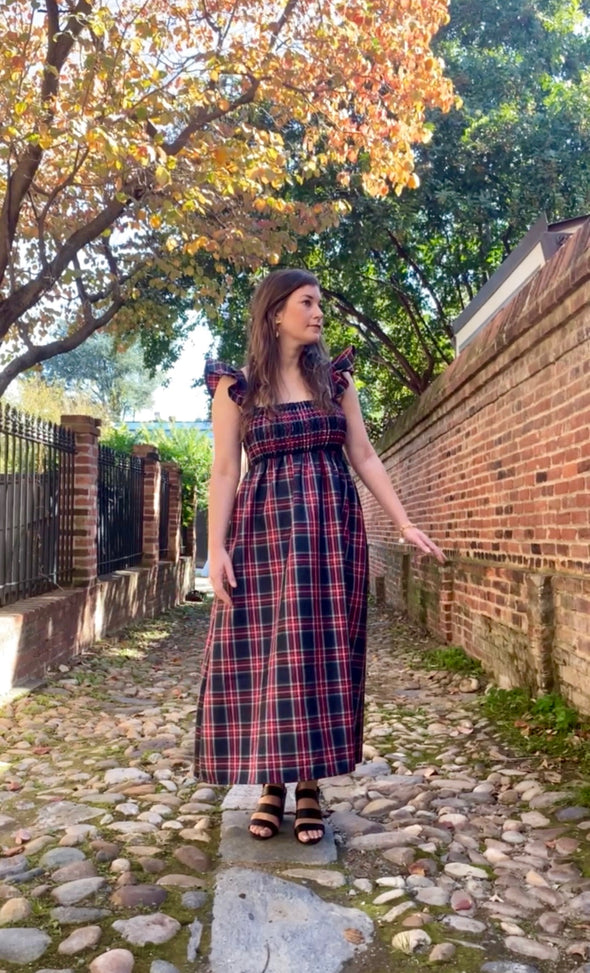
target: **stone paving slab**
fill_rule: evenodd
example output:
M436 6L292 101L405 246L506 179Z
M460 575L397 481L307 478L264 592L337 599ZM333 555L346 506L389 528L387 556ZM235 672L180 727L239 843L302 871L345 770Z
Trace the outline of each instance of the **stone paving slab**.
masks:
M337 860L337 851L332 830L326 821L326 833L322 841L314 845L305 846L295 838L293 831L293 818L285 816L279 834L270 840L259 841L251 838L248 834L248 827L251 811L228 811L223 811L219 854L224 862L263 864L300 864L317 866L329 864Z
M252 869L231 868L220 873L217 878L213 916L210 962L212 973L227 973L231 971L248 973L300 973L305 970L321 968L322 973L339 973L345 963L367 947L373 936L373 923L365 913L358 909L348 908L325 902L308 889Z

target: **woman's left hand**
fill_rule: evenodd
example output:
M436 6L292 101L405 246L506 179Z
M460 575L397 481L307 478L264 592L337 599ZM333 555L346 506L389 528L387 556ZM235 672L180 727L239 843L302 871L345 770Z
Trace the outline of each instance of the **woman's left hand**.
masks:
M423 532L419 528L412 526L405 529L402 534L401 541L412 544L426 554L434 556L438 561L442 563L446 561L446 557L440 548Z

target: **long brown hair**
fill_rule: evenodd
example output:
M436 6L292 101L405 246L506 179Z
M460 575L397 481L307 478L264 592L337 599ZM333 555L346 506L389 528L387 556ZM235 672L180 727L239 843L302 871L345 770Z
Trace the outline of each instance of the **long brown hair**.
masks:
M317 279L309 271L301 269L280 269L272 272L263 279L254 292L251 304L247 356L247 389L243 402L243 419L245 427L256 407L262 407L273 413L279 397L278 382L280 360L276 332L276 318L293 292L305 285L319 286ZM321 338L317 343L305 347L301 352L300 361L301 372L317 406L328 413L334 411L330 373L330 358L324 342Z

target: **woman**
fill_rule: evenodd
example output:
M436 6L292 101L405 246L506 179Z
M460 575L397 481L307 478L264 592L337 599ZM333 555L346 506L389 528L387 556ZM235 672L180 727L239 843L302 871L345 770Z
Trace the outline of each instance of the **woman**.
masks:
M258 286L253 299L246 369L238 370L219 362L208 362L205 376L213 398L214 459L210 485L209 542L210 579L215 595L197 708L196 765L202 777L214 783L263 783L262 797L248 827L253 838L265 840L277 834L284 814L285 782L297 781L295 835L301 843L314 844L323 836L317 779L349 773L362 758L363 698L365 666L367 588L367 546L360 502L343 454L409 543L443 561L443 553L424 533L411 524L366 433L351 375L354 353L351 348L330 361L322 337L323 318L318 280L305 270L275 270ZM248 457L249 469L240 484L242 444Z

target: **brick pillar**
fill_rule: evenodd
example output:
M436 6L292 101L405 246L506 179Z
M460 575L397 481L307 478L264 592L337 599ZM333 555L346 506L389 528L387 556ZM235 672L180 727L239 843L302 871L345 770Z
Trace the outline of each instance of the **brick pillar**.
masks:
M146 444L140 444L132 447L132 454L142 457L144 461L144 490L143 513L143 548L142 565L148 567L155 565L159 562L159 526L160 504L160 483L161 473L158 449L154 445Z
M73 533L73 583L77 586L90 586L96 581L97 575L98 486L98 443L101 421L93 417L82 415L61 415L61 424L74 432L75 444L73 488L74 498Z
M163 468L168 469L169 483L169 509L167 539L167 561L176 562L180 559L181 540L180 536L182 513L182 486L180 470L177 463L169 461L161 464Z
M439 623L438 627L439 633L444 639L448 644L453 641L454 584L454 575L455 567L452 560L447 560L444 565L437 564L436 569L438 577L439 597Z

